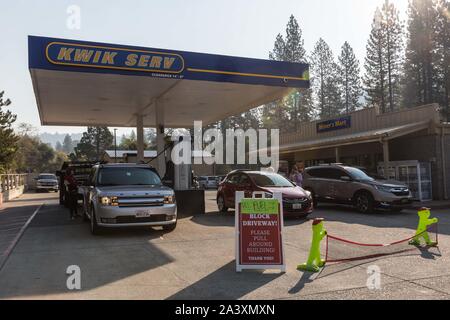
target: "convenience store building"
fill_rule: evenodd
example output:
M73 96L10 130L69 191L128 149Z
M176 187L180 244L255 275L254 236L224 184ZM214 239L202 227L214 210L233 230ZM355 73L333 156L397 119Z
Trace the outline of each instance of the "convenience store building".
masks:
M439 200L448 199L450 183L450 123L444 121L437 104L431 104L389 113L380 113L378 108L368 108L360 110L332 119L319 120L300 124L298 132L280 135L280 159L287 161L291 164L303 162L306 167L326 163L343 163L347 165L362 167L368 171L385 177L402 181L408 184L417 200Z

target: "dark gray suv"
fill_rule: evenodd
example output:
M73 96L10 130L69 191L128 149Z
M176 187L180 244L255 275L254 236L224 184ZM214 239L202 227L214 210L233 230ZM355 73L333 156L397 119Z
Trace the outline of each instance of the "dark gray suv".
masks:
M374 179L358 168L336 164L311 167L305 169L304 174L303 188L311 192L316 206L318 202L329 202L343 204L351 204L355 206L357 210L363 213L367 213L372 212L376 209L387 209L393 211L400 211L410 206L412 201L412 196L408 187L399 182L386 180Z

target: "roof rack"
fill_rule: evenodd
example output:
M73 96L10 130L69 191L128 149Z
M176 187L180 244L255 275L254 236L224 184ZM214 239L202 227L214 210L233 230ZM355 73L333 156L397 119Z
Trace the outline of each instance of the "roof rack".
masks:
M321 163L323 164L319 164L319 166L324 166L339 165L345 165L342 163Z

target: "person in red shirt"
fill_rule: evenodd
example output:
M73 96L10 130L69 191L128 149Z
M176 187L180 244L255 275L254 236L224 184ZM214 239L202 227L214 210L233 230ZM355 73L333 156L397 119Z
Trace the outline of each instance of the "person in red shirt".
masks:
M66 172L66 174L64 180L64 184L66 185L67 191L68 201L70 212L70 217L73 221L78 214L77 212L78 200L78 184L76 178L74 177L72 169L69 168Z

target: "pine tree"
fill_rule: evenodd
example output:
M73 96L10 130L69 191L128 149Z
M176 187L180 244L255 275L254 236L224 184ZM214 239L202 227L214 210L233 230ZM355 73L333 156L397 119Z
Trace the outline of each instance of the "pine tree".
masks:
M386 112L386 76L387 74L385 64L385 54L386 40L383 34L382 21L382 16L381 11L377 8L372 24L372 28L366 48L365 69L364 84L366 88L367 98L369 105L376 105L380 107L381 112Z
M286 39L284 47L283 57L283 61L296 62L305 62L305 58L306 52L304 48L304 40L302 36L302 31L299 26L297 21L293 15L291 15L288 23L286 29Z
M436 47L435 49L437 12L433 0L411 0L408 9L408 36L405 57L405 75L404 80L405 84L403 92L403 99L405 106L409 107L436 102L438 93L437 82L437 74L436 70L437 64Z
M280 34L278 34L275 41L274 46L274 50L269 53L269 57L271 60L280 61L285 61L285 42L283 36Z
M382 112L393 111L399 108L400 104L401 90L401 80L403 61L403 27L400 21L398 11L393 3L388 0L386 0L383 5L381 10L377 7L372 26L372 30L368 41L365 67L366 71L364 81L368 97L369 104L379 106Z
M62 147L62 151L67 154L69 154L72 152L73 152L74 147L72 139L70 135L68 134L67 133L63 141Z
M310 120L314 114L313 105L311 97L311 89L305 89L298 92L294 92L290 95L280 101L269 104L263 107L262 114L262 118L263 126L269 128L278 128L285 132L295 130L298 126L298 122ZM302 35L302 31L295 17L291 14L286 29L286 36L284 37L280 34L277 35L273 51L270 52L269 57L272 60L294 62L303 63L307 63L306 52L304 48L304 41Z
M55 145L55 150L61 152L63 148L63 146L60 141L57 141Z
M338 58L338 84L344 109L346 113L351 112L359 108L361 104L360 99L362 92L360 72L359 62L356 57L352 48L348 42L345 42L342 48L341 54Z
M10 100L3 101L4 90L0 94L0 173L6 172L10 167L13 161L13 157L17 151L17 144L18 138L15 134L12 125L16 120L16 115L12 114L11 110L3 111L2 108L3 106L7 106L11 104Z
M316 44L313 52L311 56L311 67L313 82L313 87L315 95L316 103L321 118L325 118L332 117L340 113L342 106L342 102L340 98L338 85L336 81L337 75L337 65L334 60L333 54L329 46L321 37Z
M450 44L450 2L447 0L437 0L436 7L437 12L436 29L436 47L438 80L439 96L440 96L439 101L443 108L444 114L447 120L450 121Z
M386 37L385 42L386 46L385 50L386 68L387 73L388 105L390 111L393 111L399 107L401 94L401 80L403 61L403 26L400 21L398 11L393 3L388 0L386 0L382 8L382 16L383 14L382 26Z
M84 132L82 137L80 141L75 149L75 153L78 159L84 159L94 161L99 160L103 152L112 146L113 142L113 135L107 127L88 127L86 132Z

